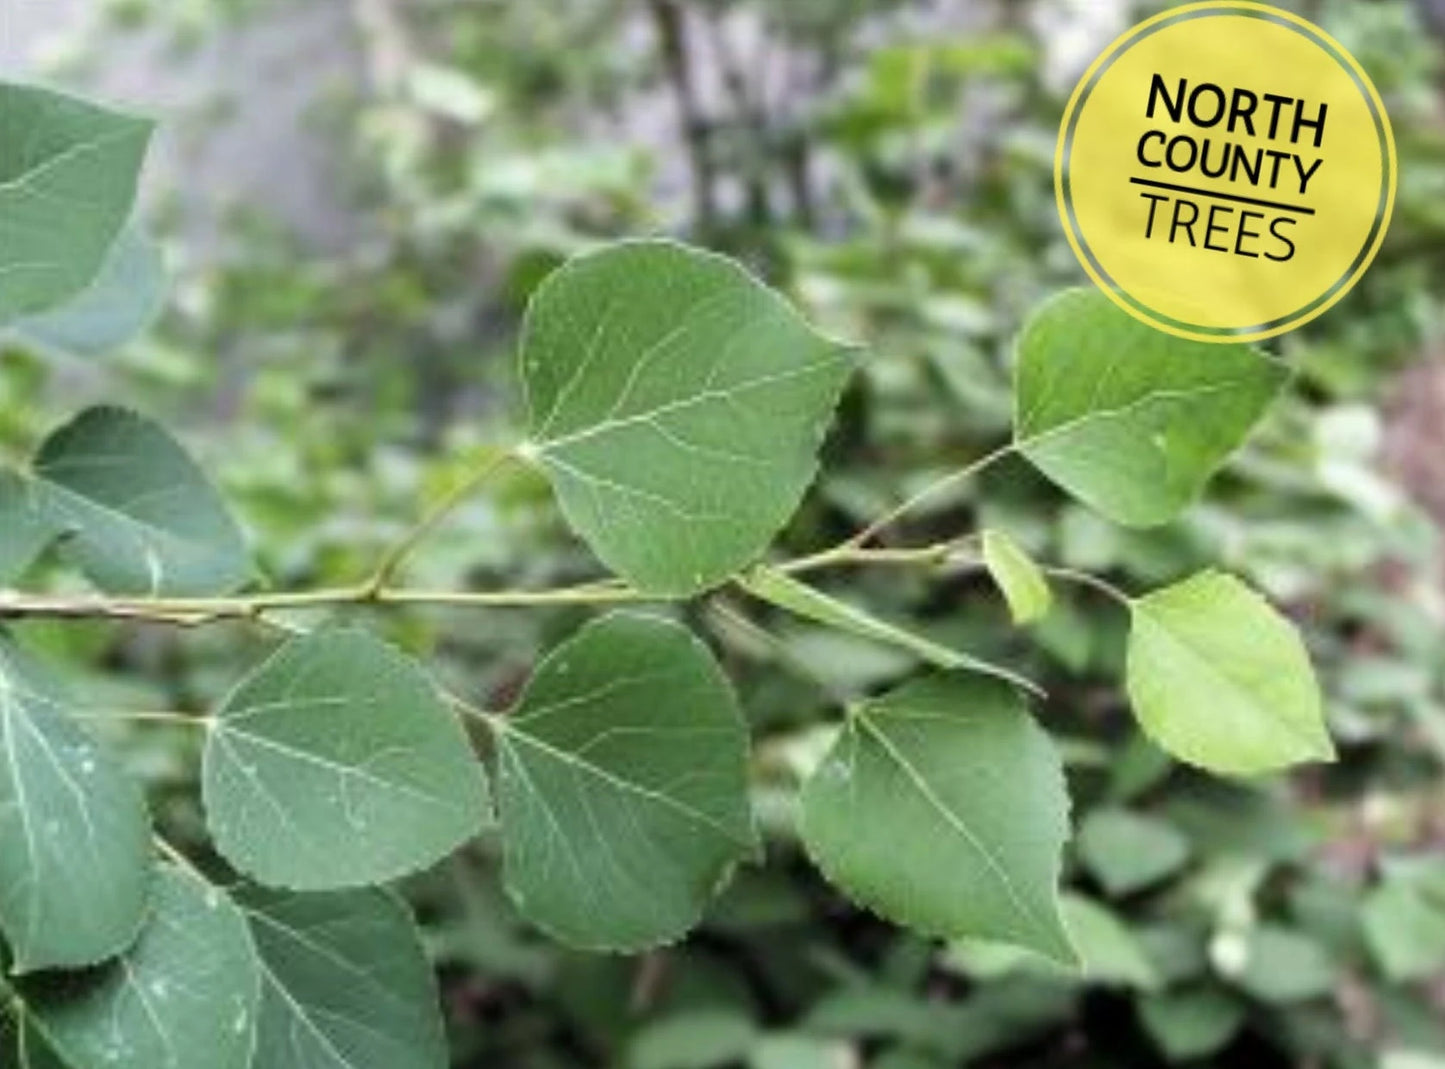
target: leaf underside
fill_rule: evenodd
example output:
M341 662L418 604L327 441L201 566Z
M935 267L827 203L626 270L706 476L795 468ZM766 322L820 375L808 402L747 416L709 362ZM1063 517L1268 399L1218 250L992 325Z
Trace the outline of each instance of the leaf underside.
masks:
M1052 594L1047 581L1040 569L1016 542L1004 532L996 530L985 530L982 539L982 552L985 565L990 575L1003 594L1015 623L1021 625L1032 623L1047 615L1052 603Z
M737 578L738 584L752 595L803 618L877 642L907 650L926 664L945 669L965 669L998 678L1027 690L1038 692L1034 684L1009 670L958 650L944 646L916 632L908 630L798 580L780 570L760 565L752 568Z

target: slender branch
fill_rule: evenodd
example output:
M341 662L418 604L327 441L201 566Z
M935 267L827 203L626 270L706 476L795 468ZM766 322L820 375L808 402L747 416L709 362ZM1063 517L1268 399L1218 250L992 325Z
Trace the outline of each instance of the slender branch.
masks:
M460 505L509 460L515 459L516 454L509 449L497 454L460 481L415 524L402 538L383 554L365 588L371 595L379 594L410 553Z
M558 605L641 603L670 600L665 596L649 594L624 585L591 583L570 587L536 591L460 592L402 589L383 589L373 599L380 604L474 608L501 608Z
M839 546L839 550L861 547L924 502L951 488L976 476L996 462L1013 453L1018 443L1012 441L986 454L964 467L939 478L876 519Z
M633 603L664 600L661 596L649 595L627 586L608 582L536 591L436 591L399 588L372 589L369 584L298 592L281 592L210 598L133 598L90 595L78 597L27 594L19 591L0 590L0 619L25 617L102 618L194 623L238 619L255 619L275 610L384 604L468 608L500 608L557 605Z
M303 591L283 591L221 597L137 597L94 595L52 595L0 589L0 620L20 618L96 618L164 623L190 627L225 620L243 620L276 626L267 614L284 610L374 605L474 609L639 603L671 600L663 596L646 593L614 579L538 591L452 591L391 587L385 584L415 548L494 472L519 454L509 449L494 456L457 484L383 555L370 579L360 584ZM964 553L978 537L976 533L919 547L868 547L866 543L928 499L976 475L1017 448L1012 441L928 485L844 541L828 549L775 565L780 571L794 575L834 567L885 565L935 567L953 563L978 564ZM1046 574L1092 588L1128 607L1130 596L1103 579L1067 568L1045 567ZM188 718L159 713L130 715L131 719L184 720Z
M961 538L912 549L865 549L866 543L927 500L955 485L976 476L995 462L1011 454L1017 446L1017 442L1010 442L982 456L963 468L954 471L936 480L880 516L853 535L831 548L779 565L780 570L794 574L829 567L874 563L939 564L946 562L953 553L978 537L976 533Z
M834 567L886 565L909 566L937 566L964 563L972 565L979 563L971 556L963 556L969 547L979 539L977 532L917 548L856 548L849 542L815 554L784 562L775 567L779 571L793 575Z
M1041 566L1041 570L1047 575L1068 582L1090 588L1103 594L1127 608L1132 604L1133 598L1121 589L1108 581L1088 573L1069 568L1054 566Z

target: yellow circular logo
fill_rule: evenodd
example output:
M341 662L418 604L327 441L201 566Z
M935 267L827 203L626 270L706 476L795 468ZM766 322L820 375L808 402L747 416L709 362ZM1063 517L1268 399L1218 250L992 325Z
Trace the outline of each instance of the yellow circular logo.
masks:
M1292 14L1255 2L1204 2L1167 10L1124 33L1093 63L1074 92L1064 118L1056 160L1056 193L1068 238L1088 273L1115 301L1138 318L1174 334L1198 340L1235 342L1269 337L1292 329L1325 311L1354 285L1378 251L1393 208L1397 167L1394 137L1378 92L1354 58L1318 27Z

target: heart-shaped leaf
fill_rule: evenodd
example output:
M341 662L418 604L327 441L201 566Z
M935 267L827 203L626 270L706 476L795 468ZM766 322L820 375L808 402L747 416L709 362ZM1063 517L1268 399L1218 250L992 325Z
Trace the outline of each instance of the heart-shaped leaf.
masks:
M568 520L606 564L638 588L657 594L687 595L709 588L756 559L793 512L816 471L816 452L854 362L850 349L813 331L786 301L727 259L662 240L621 243L568 262L540 286L528 310L521 350L521 373L529 404L529 440L524 451L544 467Z
M150 828L141 792L69 717L70 697L45 668L0 633L0 926L14 956L14 972L92 965L125 949L141 929L151 886Z
M208 824L218 847L232 864L263 884L302 890L320 890L383 882L433 864L480 830L488 807L483 772L458 721L418 666L400 652L360 629L323 630L289 641L238 686L214 716L204 756L203 787Z
M156 596L202 596L225 593L247 578L250 567L244 539L221 499L194 462L162 427L134 413L110 406L88 409L48 437L33 463L36 486L52 519L70 532L63 549L97 586L109 593Z
M34 485L13 471L0 468L0 584L12 582L30 566L36 558L61 532L61 525L43 508L40 497Z
M1015 436L1019 451L1054 482L1110 519L1132 527L1166 523L1195 498L1214 471L1243 440L1290 376L1283 366L1247 345L1203 343L1177 338L1133 318L1096 289L1066 291L1043 306L1027 323L1018 346L1015 394Z
M194 1069L249 1069L260 990L260 971L244 917L227 896L190 874L164 868L157 879L152 913L137 942L116 961L87 973L47 975L21 986L20 996L38 1031L72 1069Z
M841 736L802 790L802 833L810 853L831 882L880 915L931 935L947 938L971 937L1013 943L1070 965L1076 957L1060 917L1057 890L1068 809L1060 760L1046 735L1029 717L1016 690L989 677L956 673L925 678L851 710Z
M1122 810L1100 808L1091 812L1080 828L1077 840L1078 851L1085 866L1111 895L1122 896L1152 885L1172 874L1185 864L1189 855L1189 841L1167 822Z
M1245 1007L1239 998L1213 987L1196 987L1156 994L1141 999L1138 1004L1139 1019L1144 1029L1172 1063L1191 1062L1207 1058L1225 1047L1243 1026L1246 1018Z
M537 669L517 707L501 721L497 737L499 793L506 857L505 886L523 914L561 940L588 949L636 950L678 938L699 920L705 905L735 862L759 850L746 784L746 731L728 682L706 648L681 626L649 616L616 613L589 625L551 652Z
M434 975L407 907L395 894L379 889L310 894L247 889L236 896L248 916L262 974L262 996L256 1026L256 1047L248 1069L440 1069L449 1064Z
M154 126L151 122L44 89L0 81L0 325L51 308L78 293L94 279L132 209L139 173Z
M1210 571L1133 601L1127 660L1128 691L1137 717L1147 733L1163 748L1181 760L1219 773L1258 774L1303 761L1334 759L1334 749L1324 725L1319 689L1303 644L1293 626L1257 594L1234 577Z

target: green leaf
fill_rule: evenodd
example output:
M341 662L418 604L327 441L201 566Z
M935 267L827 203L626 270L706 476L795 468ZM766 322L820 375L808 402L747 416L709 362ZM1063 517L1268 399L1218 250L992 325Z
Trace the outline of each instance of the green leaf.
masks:
M859 1063L851 1044L794 1033L779 1033L763 1037L753 1049L748 1060L749 1069L849 1069Z
M1207 571L1131 602L1132 623L1126 657L1129 696L1142 727L1160 746L1179 759L1219 773L1246 775L1266 772L1304 761L1334 759L1334 750L1324 724L1319 690L1305 648L1293 626L1261 597L1232 576Z
M1172 1063L1205 1058L1217 1052L1232 1040L1244 1023L1244 1009L1236 999L1214 988L1200 988L1150 995L1138 1003L1140 1017L1146 1030Z
M116 349L144 331L159 313L167 282L160 249L136 224L125 227L109 252L100 271L87 287L65 302L38 315L15 322L14 329L24 339L49 349L80 356L92 356Z
M992 578L1003 594L1015 623L1021 625L1032 623L1048 615L1052 602L1051 590L1041 570L1011 537L999 530L984 530L982 538L983 561Z
M262 994L256 1025L256 1048L248 1069L442 1069L448 1062L435 979L408 908L396 895L380 888L309 895L249 888L236 896L248 916L262 974Z
M40 498L33 485L17 473L0 468L0 584L9 583L20 577L46 547L60 534L61 528L43 507Z
M1036 685L1006 669L939 644L881 619L852 605L832 597L776 569L759 565L737 577L738 584L750 594L799 616L833 628L904 649L928 664L945 669L968 669L980 674L993 676L1039 694Z
M627 1063L628 1069L712 1069L736 1064L745 1056L757 1038L757 1030L750 1017L738 1010L720 1009L699 1009L673 1013L640 1030L629 1045Z
M1365 937L1372 955L1390 981L1403 982L1425 978L1445 967L1445 902L1432 897L1417 881L1390 873L1380 886L1371 891L1363 905L1362 915Z
M68 1069L41 1034L33 1022L24 1013L23 1007L17 1004L16 1012L22 1015L16 1033L16 1057L19 1069ZM3 1050L4 1037L0 1035L0 1050Z
M1060 910L1078 960L1067 966L1019 946L982 939L959 940L950 945L945 960L962 968L963 972L985 983L1016 972L1050 976L1083 978L1095 984L1153 990L1161 986L1161 979L1137 938L1118 916L1097 902L1077 894L1065 893L1060 897Z
M0 325L59 304L83 289L99 272L106 255L132 210L139 173L153 128L152 122L39 88L0 81Z
M1062 911L1068 931L1081 959L1083 975L1094 983L1151 990L1160 987L1160 979L1135 936L1118 916L1097 902L1076 894L1067 894L1062 898Z
M142 926L151 885L150 828L141 792L69 717L70 697L45 668L0 633L0 925L14 955L14 972L90 965L120 952L132 941Z
M521 912L555 937L576 947L621 951L640 949L675 939L697 923L706 904L737 860L757 854L759 845L749 806L746 777L747 733L730 686L708 650L683 627L654 617L616 612L590 624L552 651L538 666L515 710L498 722L497 745L506 888Z
M148 1069L249 1069L260 986L256 957L243 915L224 894L191 875L166 868L157 878L152 914L138 941L118 960L91 972L44 976L22 986L21 997L40 1032L73 1069L113 1069L133 1066Z
M854 361L850 349L813 331L785 300L723 257L662 240L620 243L570 261L541 284L528 309L521 349L521 374L530 407L527 453L541 463L557 492L563 514L603 562L638 588L656 594L684 596L712 587L758 557L792 514L816 472L816 452Z
M250 566L244 539L221 499L197 466L165 430L135 413L112 407L97 407L86 411L53 433L43 444L33 464L35 479L48 513L70 532L63 549L95 584L108 593L155 596L201 596L224 593L248 578Z
M802 790L802 833L810 853L830 880L865 906L898 923L944 938L974 937L1014 943L1069 965L1077 960L1059 915L1056 887L1067 830L1067 800L1059 757L1011 688L983 677L954 673L923 679L852 710L838 742Z
M317 631L289 641L241 683L214 716L204 755L203 786L208 824L219 849L234 866L264 884L302 890L320 890L388 881L436 862L479 831L488 807L484 774L457 719L413 660L359 628Z
M1150 886L1178 871L1187 861L1189 853L1188 841L1167 822L1138 815L1125 810L1096 809L1084 820L1077 837L1078 853L1089 872L1114 896L1126 895Z
M1428 1051L1406 1050L1390 1050L1382 1053L1380 1063L1380 1069L1445 1069L1445 1057Z
M1067 291L1045 304L1027 323L1018 346L1015 389L1015 436L1020 452L1059 486L1114 521L1133 527L1166 523L1196 497L1218 466L1244 439L1290 376L1283 366L1246 345L1194 342L1174 337L1136 320L1094 288Z
M1244 968L1236 980L1240 987L1262 1001L1279 1005L1324 997L1333 991L1336 983L1336 971L1322 946L1311 938L1279 925L1261 925L1250 934Z
M926 999L922 994L884 986L868 978L837 986L817 1000L800 1023L807 1032L824 1036L883 1038L929 1042L941 1031L949 1029L957 1020L941 1017L939 1003Z

